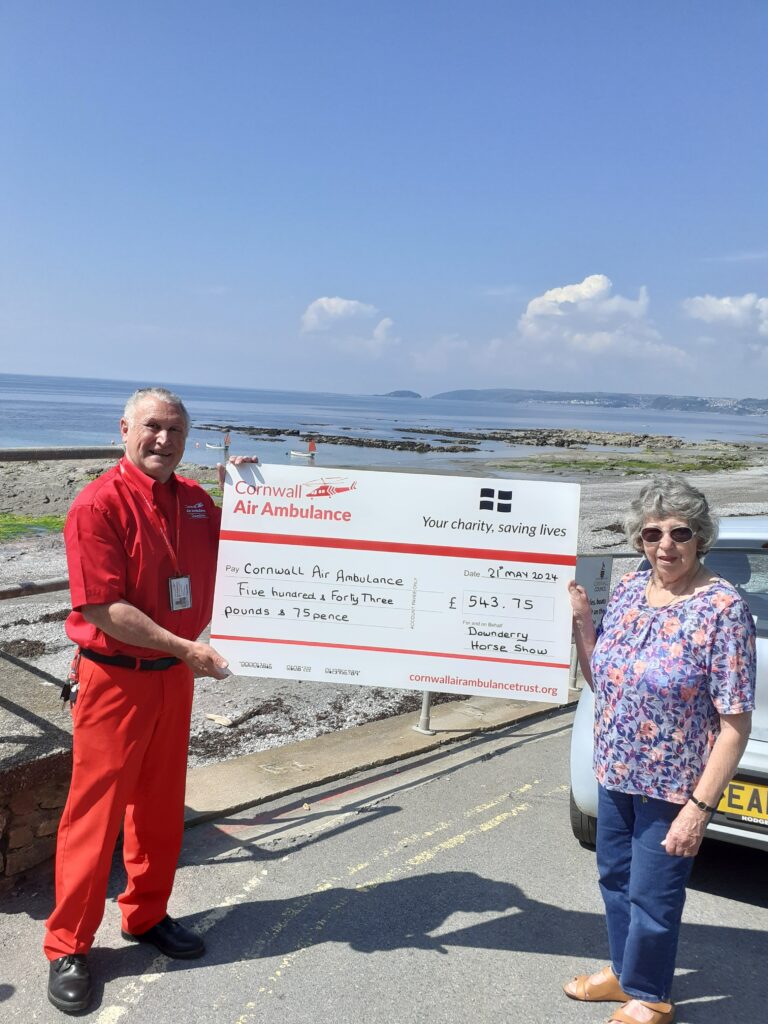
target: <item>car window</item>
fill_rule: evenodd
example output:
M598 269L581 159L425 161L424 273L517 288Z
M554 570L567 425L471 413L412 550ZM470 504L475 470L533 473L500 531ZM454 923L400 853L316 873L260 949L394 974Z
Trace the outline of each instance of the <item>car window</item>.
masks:
M731 582L748 604L756 623L758 635L768 637L768 551L751 551L720 549L714 549L705 556L705 563L709 568Z

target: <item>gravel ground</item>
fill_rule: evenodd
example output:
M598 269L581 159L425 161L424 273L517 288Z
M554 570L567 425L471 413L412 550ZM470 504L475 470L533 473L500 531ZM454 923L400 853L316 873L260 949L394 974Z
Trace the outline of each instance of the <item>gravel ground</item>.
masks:
M278 681L233 676L224 681L198 680L193 710L190 764L199 765L265 749L407 711L419 711L421 693L375 687L336 686L290 680ZM62 628L69 609L66 591L52 594L0 602L0 650L22 660L58 679L65 679L72 648ZM36 466L0 465L0 511L24 512L28 515L63 514L74 496L91 477L105 468L105 464L80 463L43 463ZM640 485L639 478L590 479L582 482L582 495L579 552L607 554L627 550L619 525L628 502ZM67 573L61 534L30 534L0 544L0 584L63 577ZM687 479L703 489L720 516L768 514L768 466L716 474L688 475ZM212 714L243 722L227 728L206 717ZM456 699L455 695L439 694L434 701ZM480 462L474 475L483 475Z

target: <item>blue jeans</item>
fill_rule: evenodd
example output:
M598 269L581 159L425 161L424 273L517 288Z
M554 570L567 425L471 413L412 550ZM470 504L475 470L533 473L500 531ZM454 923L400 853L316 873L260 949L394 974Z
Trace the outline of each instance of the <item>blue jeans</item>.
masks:
M670 997L686 886L695 858L670 856L660 844L682 806L665 801L608 790L599 786L597 837L597 861L601 893L604 900L612 968L624 991L630 995L648 1001L668 1001Z

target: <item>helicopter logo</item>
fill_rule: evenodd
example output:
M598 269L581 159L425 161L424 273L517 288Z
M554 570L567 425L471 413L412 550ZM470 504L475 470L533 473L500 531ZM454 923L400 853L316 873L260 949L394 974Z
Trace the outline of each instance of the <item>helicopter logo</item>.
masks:
M312 482L306 486L315 488L306 492L305 497L310 498L317 498L332 497L335 495L356 490L357 481L353 481L350 485L346 485L346 478L341 477L337 477L327 480L323 477L319 483Z

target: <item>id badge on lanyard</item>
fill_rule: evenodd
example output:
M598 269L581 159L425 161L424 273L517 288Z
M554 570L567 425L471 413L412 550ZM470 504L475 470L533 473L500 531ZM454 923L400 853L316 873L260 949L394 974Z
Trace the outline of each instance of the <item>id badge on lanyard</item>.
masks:
M178 575L168 579L169 591L170 607L173 612L192 608L191 580L188 575Z
M192 608L191 577L180 572L177 555L163 520L152 506L143 492L138 492L159 531L176 572L174 576L168 577L169 602L170 610L175 612ZM180 504L178 494L176 494L176 544L180 542L181 521ZM121 475L125 475L122 465L119 465Z

